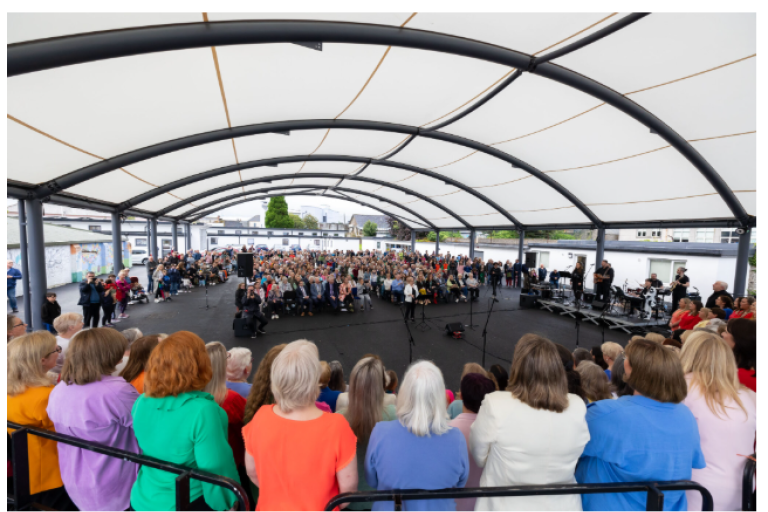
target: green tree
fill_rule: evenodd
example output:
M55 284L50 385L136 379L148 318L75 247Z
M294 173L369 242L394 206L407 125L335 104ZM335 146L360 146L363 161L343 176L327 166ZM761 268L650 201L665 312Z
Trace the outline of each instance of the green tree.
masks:
M295 214L290 214L289 212L289 217L293 223L292 227L296 229L303 229L305 228L305 224L301 217Z
M265 218L265 224L267 228L294 228L294 223L288 212L288 206L284 196L275 196L270 199Z
M440 241L445 242L449 238L461 238L460 232L456 231L440 231ZM436 242L436 234L434 231L430 231L427 236L427 240L431 242Z
M366 221L363 227L363 235L365 236L372 237L376 236L378 228L376 224L369 220L367 221Z
M304 228L307 229L318 229L319 227L318 219L316 219L313 215L309 214L308 214L303 218Z

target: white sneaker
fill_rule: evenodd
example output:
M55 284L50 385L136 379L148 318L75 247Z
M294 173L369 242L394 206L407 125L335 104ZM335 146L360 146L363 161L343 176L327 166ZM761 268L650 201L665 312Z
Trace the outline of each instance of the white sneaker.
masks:
M160 301L160 299L155 299L154 301L155 303L159 303Z
M279 319L279 315L275 314L275 319Z

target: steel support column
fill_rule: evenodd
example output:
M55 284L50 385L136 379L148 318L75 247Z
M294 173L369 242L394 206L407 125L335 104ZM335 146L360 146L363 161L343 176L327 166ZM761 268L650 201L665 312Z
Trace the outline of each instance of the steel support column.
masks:
M520 230L519 233L519 239L518 258L521 264L521 265L525 263L524 256L524 249L523 251L524 244L525 230ZM521 278L521 284L522 282L522 276Z
M605 258L605 228L598 228L597 233L596 245L595 266L596 270L598 267L599 269L602 262Z
M117 212L112 212L111 217L112 240L113 252L113 272L117 275L119 271L123 269L122 252L122 240L121 229L120 214Z
M43 226L43 211L42 204L39 200L29 199L26 201L28 248L29 263L28 268L28 275L30 290L31 325L33 330L44 330L41 314L47 288L47 281L45 257L45 244Z
M475 249L476 229L475 231L474 229L470 231L469 253L470 258L474 261L475 253Z
M174 249L177 253L179 252L178 237L177 230L178 232L178 223L179 222L176 221L172 222L172 239L173 251Z
M416 249L416 231L412 227L411 232L411 252L414 253Z
M736 263L736 269L733 292L734 297L741 297L746 296L747 288L747 281L749 266L749 260L751 233L751 229L745 229L743 234L739 235L738 249Z
M20 247L20 254L22 278L23 301L24 307L24 320L27 325L26 330L32 332L32 325L29 277L28 252L28 248L26 226L26 209L24 200L18 200Z
M191 227L189 223L185 223L185 252L189 252L192 248L191 247Z
M438 229L436 232L436 240L435 251L438 256L440 252L440 232Z
M150 254L154 257L155 262L159 262L158 256L157 235L158 226L156 217L149 220L150 226Z

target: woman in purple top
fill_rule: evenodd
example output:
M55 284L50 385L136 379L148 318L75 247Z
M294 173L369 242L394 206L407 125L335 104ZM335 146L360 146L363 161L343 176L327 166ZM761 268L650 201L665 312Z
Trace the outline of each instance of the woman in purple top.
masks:
M47 412L55 427L56 432L139 454L138 444L134 435L131 409L139 396L135 388L121 377L112 376L127 347L127 338L110 328L95 328L80 332L72 339L65 359L60 382L50 394ZM80 510L125 510L129 508L131 488L136 479L138 468L136 464L58 442L59 462L62 480L72 500Z

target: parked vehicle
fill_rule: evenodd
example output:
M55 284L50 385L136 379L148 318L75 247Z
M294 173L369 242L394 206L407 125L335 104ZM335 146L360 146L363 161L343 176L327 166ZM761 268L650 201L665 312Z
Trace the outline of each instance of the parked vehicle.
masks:
M147 248L132 248L131 258L132 264L135 265L137 264L146 265L148 260L149 254Z

